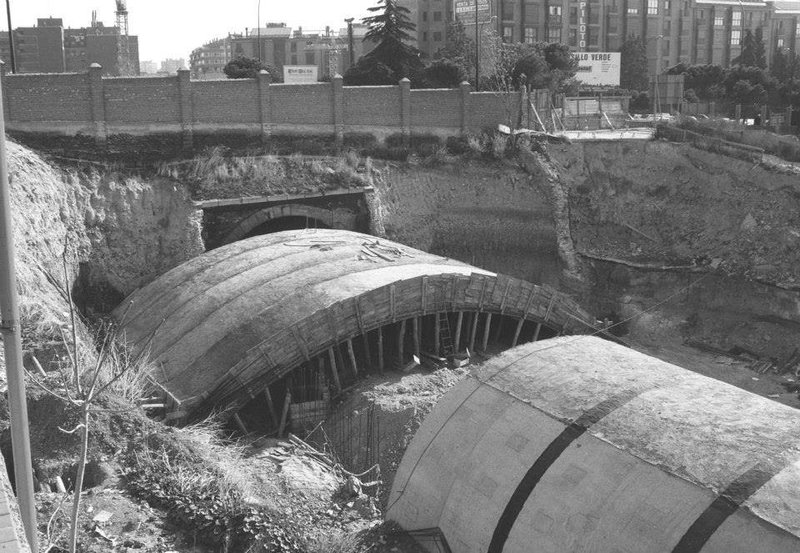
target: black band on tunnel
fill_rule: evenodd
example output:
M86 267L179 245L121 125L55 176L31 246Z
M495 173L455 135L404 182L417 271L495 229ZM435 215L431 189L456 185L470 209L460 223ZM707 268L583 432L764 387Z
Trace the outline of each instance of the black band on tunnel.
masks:
M687 531L672 551L674 553L699 553L706 543L727 518L736 512L740 506L760 488L780 471L782 467L759 464L742 474L725 489L698 518Z
M507 540L514 525L526 502L543 476L561 455L569 445L582 435L587 429L612 412L641 394L643 390L625 392L614 396L598 404L587 411L561 432L547 447L527 472L515 490L498 521L488 549L488 553L501 553L504 549Z

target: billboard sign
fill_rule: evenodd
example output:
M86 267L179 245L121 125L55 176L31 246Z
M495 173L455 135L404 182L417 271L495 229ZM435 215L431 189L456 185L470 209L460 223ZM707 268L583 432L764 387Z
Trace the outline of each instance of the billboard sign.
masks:
M583 84L594 86L619 86L620 82L621 52L577 52L572 54L573 58L577 59L578 65L575 78Z
M476 20L476 1L477 3L477 16L478 20L481 24L489 22L491 18L491 9L489 0L455 0L454 7L455 15L462 24L467 25L474 25Z
M285 65L283 69L284 75L284 83L289 84L301 84L316 83L318 80L318 66L314 65Z

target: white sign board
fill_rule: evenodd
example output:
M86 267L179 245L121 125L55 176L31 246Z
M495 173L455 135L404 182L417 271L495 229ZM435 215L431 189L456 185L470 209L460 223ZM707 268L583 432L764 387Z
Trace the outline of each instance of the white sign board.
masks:
M491 10L489 0L455 0L454 9L456 16L461 23L465 25L474 25L476 20L476 1L477 3L477 15L479 22L484 23L490 21Z
M285 65L283 69L284 73L284 83L289 84L301 84L316 83L318 80L318 67L315 65Z
M577 52L572 54L573 58L577 59L578 65L575 77L581 83L594 86L619 86L620 82L621 52Z

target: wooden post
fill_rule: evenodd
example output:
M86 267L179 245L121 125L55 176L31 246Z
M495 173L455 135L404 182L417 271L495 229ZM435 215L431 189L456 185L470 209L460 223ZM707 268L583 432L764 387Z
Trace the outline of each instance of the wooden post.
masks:
M265 400L266 400L268 408L268 413L273 425L278 425L279 422L273 399L270 391L268 386L264 391ZM322 370L324 366L324 361L320 358L321 365L320 370Z
M541 322L538 322L535 329L534 335L532 341L534 342L538 341L538 338L541 330L542 324Z
M287 383L287 389L280 423L278 431L278 437L282 437L286 426L289 409L291 401L291 379Z
M249 433L244 423L238 413L233 414L233 418L236 424L240 430L245 436Z
M490 330L492 317L492 313L487 313L482 343L482 350L485 351L487 350Z
M454 341L454 353L458 353L460 350L460 344L461 334L463 319L463 315L464 315L463 311L459 311L458 313Z
M372 366L373 362L369 345L368 334L366 332L362 334L362 339L367 365L366 372L371 372L375 369Z
M420 322L419 317L414 317L412 320L412 328L414 343L414 354L419 357L421 353L420 332Z
M525 320L524 318L520 318L516 327L514 336L512 341L511 348L517 347L516 346Z
M400 367L402 368L404 361L404 345L406 326L406 320L402 320L400 324L398 335L398 341L399 363Z
M434 314L435 319L434 354L438 357L440 354L440 336L441 330L440 326L441 326L438 312Z
M478 325L480 313L477 311L473 313L472 326L470 334L469 348L471 352L475 352L475 343Z
M504 319L503 315L498 318L498 323L495 332L494 341L499 344L503 325Z
M358 370L355 356L352 341L351 339L347 339L347 348L350 361L353 369L354 375L358 376Z
M334 380L334 384L336 388L337 393L341 393L341 384L337 368L335 352L332 347L328 349L328 354L331 367L331 372Z
M379 371L382 375L385 369L384 348L383 331L382 327L377 328L378 334L378 360Z

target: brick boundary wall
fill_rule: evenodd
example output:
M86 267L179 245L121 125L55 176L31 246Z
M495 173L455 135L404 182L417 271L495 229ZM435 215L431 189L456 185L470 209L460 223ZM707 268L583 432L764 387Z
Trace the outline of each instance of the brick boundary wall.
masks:
M524 101L524 93L475 92L466 81L456 89L435 89L413 90L406 78L394 86L347 87L338 74L329 83L299 84L272 84L266 71L251 79L191 81L188 70L181 70L174 76L142 77L102 77L102 67L95 64L84 73L38 74L7 74L1 69L7 129L13 132L87 137L103 147L113 135L143 136L163 134L180 135L184 149L191 150L198 134L245 134L267 141L273 134L333 135L340 144L346 133L368 133L380 140L397 133L407 139L413 134L430 134L445 138L480 131L509 123L510 114Z

